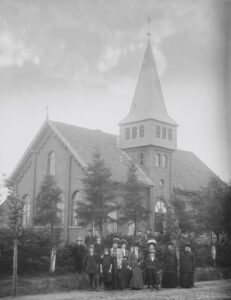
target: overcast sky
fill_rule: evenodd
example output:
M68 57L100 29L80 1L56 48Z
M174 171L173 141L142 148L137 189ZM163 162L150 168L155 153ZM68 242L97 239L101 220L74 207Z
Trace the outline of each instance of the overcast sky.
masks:
M151 42L159 73L165 101L169 115L178 123L178 148L192 151L224 180L228 179L227 151L223 96L223 69L224 65L223 46L224 39L221 21L221 8L216 0L160 0L156 1L124 0L16 0L0 0L0 173L10 173L45 120L46 112L45 106L49 106L50 119L118 134L118 123L125 117L129 110L147 41L147 16L151 15Z

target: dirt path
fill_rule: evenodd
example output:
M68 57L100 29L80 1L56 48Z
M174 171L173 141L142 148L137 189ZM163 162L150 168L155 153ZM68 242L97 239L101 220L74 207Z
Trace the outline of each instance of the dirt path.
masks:
M191 299L200 300L214 300L231 299L231 280L221 280L219 281L197 282L195 288L189 289L163 289L160 291L152 291L145 289L138 291L129 290L123 291L104 292L104 291L97 292L79 291L74 291L66 293L56 293L43 295L25 296L20 296L15 299L20 300L109 300L149 300L153 299L158 300L187 300ZM13 299L11 297L1 298L5 300L9 299Z

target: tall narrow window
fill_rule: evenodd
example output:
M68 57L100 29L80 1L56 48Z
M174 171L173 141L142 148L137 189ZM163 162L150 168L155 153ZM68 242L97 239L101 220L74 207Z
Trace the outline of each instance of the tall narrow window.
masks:
M78 222L79 220L77 211L78 205L78 203L81 199L81 195L79 191L75 191L72 195L72 199L71 212L71 226L78 226Z
M139 137L144 137L144 125L143 124L139 126Z
M161 160L160 155L158 152L155 156L155 165L156 167L160 167L160 158Z
M160 179L159 184L160 187L163 187L164 185L164 180L162 179Z
M107 233L117 233L118 231L118 226L117 222L118 218L118 212L116 208L115 210L114 210L109 213L108 214L107 231Z
M162 158L162 167L165 168L167 167L167 155L163 155Z
M48 156L48 174L51 175L55 175L55 152L51 151Z
M132 127L132 137L133 139L137 137L137 127Z
M166 127L162 127L162 139L166 139Z
M138 157L139 163L140 165L144 165L144 153L138 153Z
M160 138L161 134L161 129L160 125L156 125L156 137Z
M155 232L163 232L164 226L165 217L166 213L167 212L165 203L161 200L160 200L156 203L155 208Z
M129 222L128 225L128 230L127 234L131 236L132 235L134 235L135 225L135 223L133 222Z
M172 141L172 129L169 128L168 131L168 140L171 141Z
M64 197L62 193L60 197L61 199L61 201L57 203L57 214L56 214L60 221L61 225L65 224L64 223Z
M130 128L125 128L125 139L130 139Z
M23 196L22 200L24 201L23 212L22 225L25 227L29 225L30 221L30 199L28 195L27 194Z

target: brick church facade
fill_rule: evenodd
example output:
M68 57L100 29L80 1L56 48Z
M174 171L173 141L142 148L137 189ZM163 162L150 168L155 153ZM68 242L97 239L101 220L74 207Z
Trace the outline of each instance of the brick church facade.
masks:
M79 200L84 198L82 179L95 151L99 151L111 173L113 182L117 185L118 190L122 189L127 177L128 168L131 161L136 165L138 178L145 188L147 192L146 206L152 211L149 220L142 225L145 229L149 227L156 231L161 231L167 204L174 189L180 189L186 191L196 191L206 186L211 178L216 176L204 163L191 152L177 149L177 123L167 114L160 83L152 51L150 41L148 40L130 111L128 115L120 123L120 132L119 137L99 130L92 130L58 122L46 120L26 151L10 177L14 185L17 195L25 200L23 222L24 226L34 226L33 222L35 210L35 200L39 191L40 185L46 174L54 175L58 185L62 190L62 203L60 203L62 224L64 231L64 241L69 242L74 241L77 235L84 236L88 228L79 226L75 211ZM105 224L105 232L122 232L126 234L132 234L132 226L123 226L114 222ZM115 209L112 213L115 219L119 212ZM119 192L117 201L123 201Z

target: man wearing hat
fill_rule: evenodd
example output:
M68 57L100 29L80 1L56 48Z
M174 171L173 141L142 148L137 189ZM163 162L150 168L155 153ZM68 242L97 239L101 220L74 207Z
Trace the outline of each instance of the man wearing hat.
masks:
M92 291L95 289L97 292L98 290L98 282L97 277L99 270L99 263L97 255L94 252L94 244L90 244L89 247L89 253L85 256L84 261L85 270L89 277L90 286L89 290Z
M115 289L122 289L121 275L122 265L122 252L119 248L120 239L116 238L114 238L112 242L111 254L112 260L112 288Z
M85 247L82 243L82 239L81 237L77 237L76 244L75 244L73 249L74 265L74 270L80 274L83 272L83 260L87 252Z
M122 262L121 279L121 283L123 288L128 288L130 283L131 276L131 272L129 268L128 269L129 264L128 266L129 251L126 249L127 243L125 239L121 239L120 243L121 247L122 257Z

